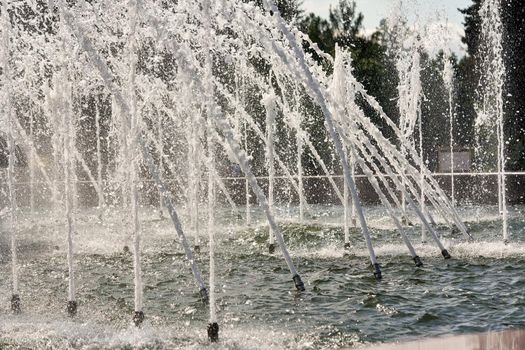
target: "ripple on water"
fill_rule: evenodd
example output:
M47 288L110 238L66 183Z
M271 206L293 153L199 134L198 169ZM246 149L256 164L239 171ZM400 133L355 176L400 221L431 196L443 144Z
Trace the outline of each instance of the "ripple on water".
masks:
M352 347L370 343L421 338L429 336L479 331L525 325L524 277L525 238L515 236L516 242L506 245L490 239L486 226L473 227L473 234L479 233L482 241L469 244L452 238L445 242L454 259L445 261L431 243L414 245L425 265L416 269L405 247L389 229L373 228L375 248L384 274L383 281L375 281L366 246L358 229L351 232L352 248L346 253L342 246L343 234L340 226L318 223L306 226L289 222L282 228L292 256L306 284L307 293L295 293L289 271L280 253L267 254L267 228L250 229L236 228L234 238L220 235L216 254L218 315L221 326L221 346L230 349L322 349ZM147 320L143 330L137 330L129 324L133 308L133 262L131 254L123 251L123 246L130 243L116 224L110 228L112 236L95 224L90 232L88 219L83 227L76 259L79 315L75 320L67 319L64 306L67 295L67 271L63 238L53 227L25 228L20 234L23 241L30 242L37 229L44 233L37 243L21 245L20 289L24 314L19 317L9 316L7 303L0 304L0 347L71 349L163 349L180 348L199 349L208 347L205 330L208 319L208 307L201 303L198 291L180 245L176 242L167 222L155 222L158 231L147 232L143 257L144 309ZM205 278L208 273L208 254L204 245L202 252L196 255ZM0 281L0 301L10 298L10 280L3 277ZM0 276L10 276L9 259L1 258ZM5 251L4 241L0 241L0 253Z

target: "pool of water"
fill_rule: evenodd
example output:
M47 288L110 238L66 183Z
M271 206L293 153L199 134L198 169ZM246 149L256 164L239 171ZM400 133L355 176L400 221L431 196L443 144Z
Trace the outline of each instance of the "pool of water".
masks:
M306 292L296 292L289 272L280 252L272 255L267 252L267 228L260 213L254 211L254 224L249 227L225 209L219 215L221 219L217 227L216 276L220 348L238 349L314 349L354 347L385 342L420 339L435 336L525 327L525 226L524 207L513 208L510 221L512 235L510 244L501 243L500 225L494 207L466 208L461 210L476 240L468 242L444 226L437 227L443 241L453 258L445 261L432 243L421 243L419 227L411 227L409 233L425 266L416 268L400 238L381 208L367 208L373 241L383 273L381 282L374 279L360 229L351 229L352 249L343 250L342 208L318 206L302 225L295 219L297 208L281 207L278 216L290 252L306 286ZM132 244L126 222L128 215L118 211L107 211L101 222L94 211L87 210L78 215L78 230L75 236L77 281L78 316L72 320L66 315L67 276L65 228L62 216L41 213L21 216L19 232L20 291L23 311L22 315L11 315L9 308L11 274L9 251L9 231L4 220L0 238L0 348L15 349L144 349L201 348L209 346L206 333L208 307L202 304L188 264L170 222L149 211L142 215L145 325L139 330L130 324L133 307L133 258L124 247ZM204 235L201 239L201 251L197 255L204 277L208 275L207 241Z

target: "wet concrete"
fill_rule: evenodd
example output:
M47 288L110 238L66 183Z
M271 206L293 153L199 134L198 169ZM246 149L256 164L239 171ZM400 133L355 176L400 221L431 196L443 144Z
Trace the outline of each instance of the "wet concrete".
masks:
M398 343L384 344L367 348L367 350L521 350L525 349L525 329L520 330L516 330L500 332L490 332L478 334L466 335L450 337L436 338L411 342L405 343Z

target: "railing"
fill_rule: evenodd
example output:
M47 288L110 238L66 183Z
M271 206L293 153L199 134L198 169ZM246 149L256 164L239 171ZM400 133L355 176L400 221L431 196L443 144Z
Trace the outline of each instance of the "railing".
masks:
M455 187L455 198L459 205L468 204L497 204L497 172L437 172L429 174L436 179L447 195L451 195L451 180L453 174ZM343 174L334 174L329 176L325 175L303 175L304 191L308 203L327 204L341 204L334 190L328 180L330 178L336 180L336 184L341 191L343 184ZM29 206L30 193L32 188L38 203L45 203L49 201L53 187L57 189L57 193L61 194L64 181L57 179L49 183L38 178L30 182L25 175L24 179L15 183L21 206ZM96 186L111 190L105 193L109 201L118 202L120 194L118 190L122 181L118 179L104 179L100 184L87 180L81 179L76 181L78 193L82 197L81 204L88 206L96 205L94 190ZM507 178L508 202L512 204L525 202L525 171L510 171L504 173ZM246 201L246 188L244 184L246 180L243 176L221 176L220 180L224 183L225 189L236 204L243 205ZM276 200L282 202L298 203L298 195L291 187L288 176L281 175L275 175L275 186ZM366 179L366 175L356 174L355 177L361 198L365 204L377 204L379 200L375 192ZM187 176L181 176L176 178L164 178L176 200L183 203L186 199L186 188ZM157 197L158 192L152 179L143 178L138 181L143 184L142 192L143 204L156 205ZM0 207L6 205L6 185L7 177L0 173ZM267 190L269 176L256 176L263 189ZM224 192L219 195L218 201L226 202ZM382 174L386 178L390 178L389 174ZM202 183L206 184L206 179L202 178ZM291 177L297 179L297 174Z

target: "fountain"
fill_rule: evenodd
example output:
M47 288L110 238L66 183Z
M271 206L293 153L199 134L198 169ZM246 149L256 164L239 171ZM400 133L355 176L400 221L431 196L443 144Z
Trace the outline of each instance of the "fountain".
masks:
M509 241L507 204L506 195L506 184L505 167L506 163L505 146L505 138L503 124L503 90L505 71L505 66L503 60L502 27L499 1L484 1L480 9L480 16L482 20L481 29L482 42L485 44L481 80L479 84L478 91L481 97L481 104L478 108L477 112L476 127L477 149L481 170L492 165L496 160L497 178L498 207L502 220L502 233L504 241ZM489 146L491 142L497 145L496 152ZM492 133L495 127L496 133Z
M274 1L181 0L177 2L131 0L127 2L82 1L1 2L2 27L0 163L5 170L0 191L2 235L9 234L9 246L0 238L0 271L11 278L0 286L0 296L10 295L12 315L0 322L0 346L58 347L143 348L202 347L205 327L208 342L227 346L287 348L343 346L378 341L376 334L391 324L369 323L370 338L356 325L362 317L406 315L408 324L443 318L450 310L431 311L440 296L461 295L459 276L468 275L461 262L477 254L490 259L502 254L511 258L525 251L521 242L492 250L483 247L490 235L479 225L465 224L469 211L459 207L455 198L453 155L451 161L451 200L426 165L423 150L421 56L424 46L419 32L410 33L409 46L393 50L399 75L398 125L355 77L351 52L336 46L335 58L321 51L308 37L283 19ZM508 237L504 145L498 146L498 186L505 241ZM448 52L442 73L449 107L450 149L454 149L453 70ZM420 301L422 293L429 298L426 312L388 306L399 285L406 295L394 297ZM363 103L385 124L392 139L365 114ZM423 281L425 293L410 284L412 274ZM372 206L364 194L366 187L381 206ZM321 119L324 130L309 128L313 118ZM498 114L498 139L503 140L502 114ZM331 204L319 204L314 195L331 197ZM321 57L333 71L324 69L311 54ZM315 324L321 313L328 313L328 323ZM356 320L347 307L360 304ZM484 19L495 13L487 0ZM415 266L407 266L406 248ZM418 229L422 242L413 244ZM309 174L310 164L320 172ZM322 134L323 145L314 140ZM286 279L296 288L291 292Z

